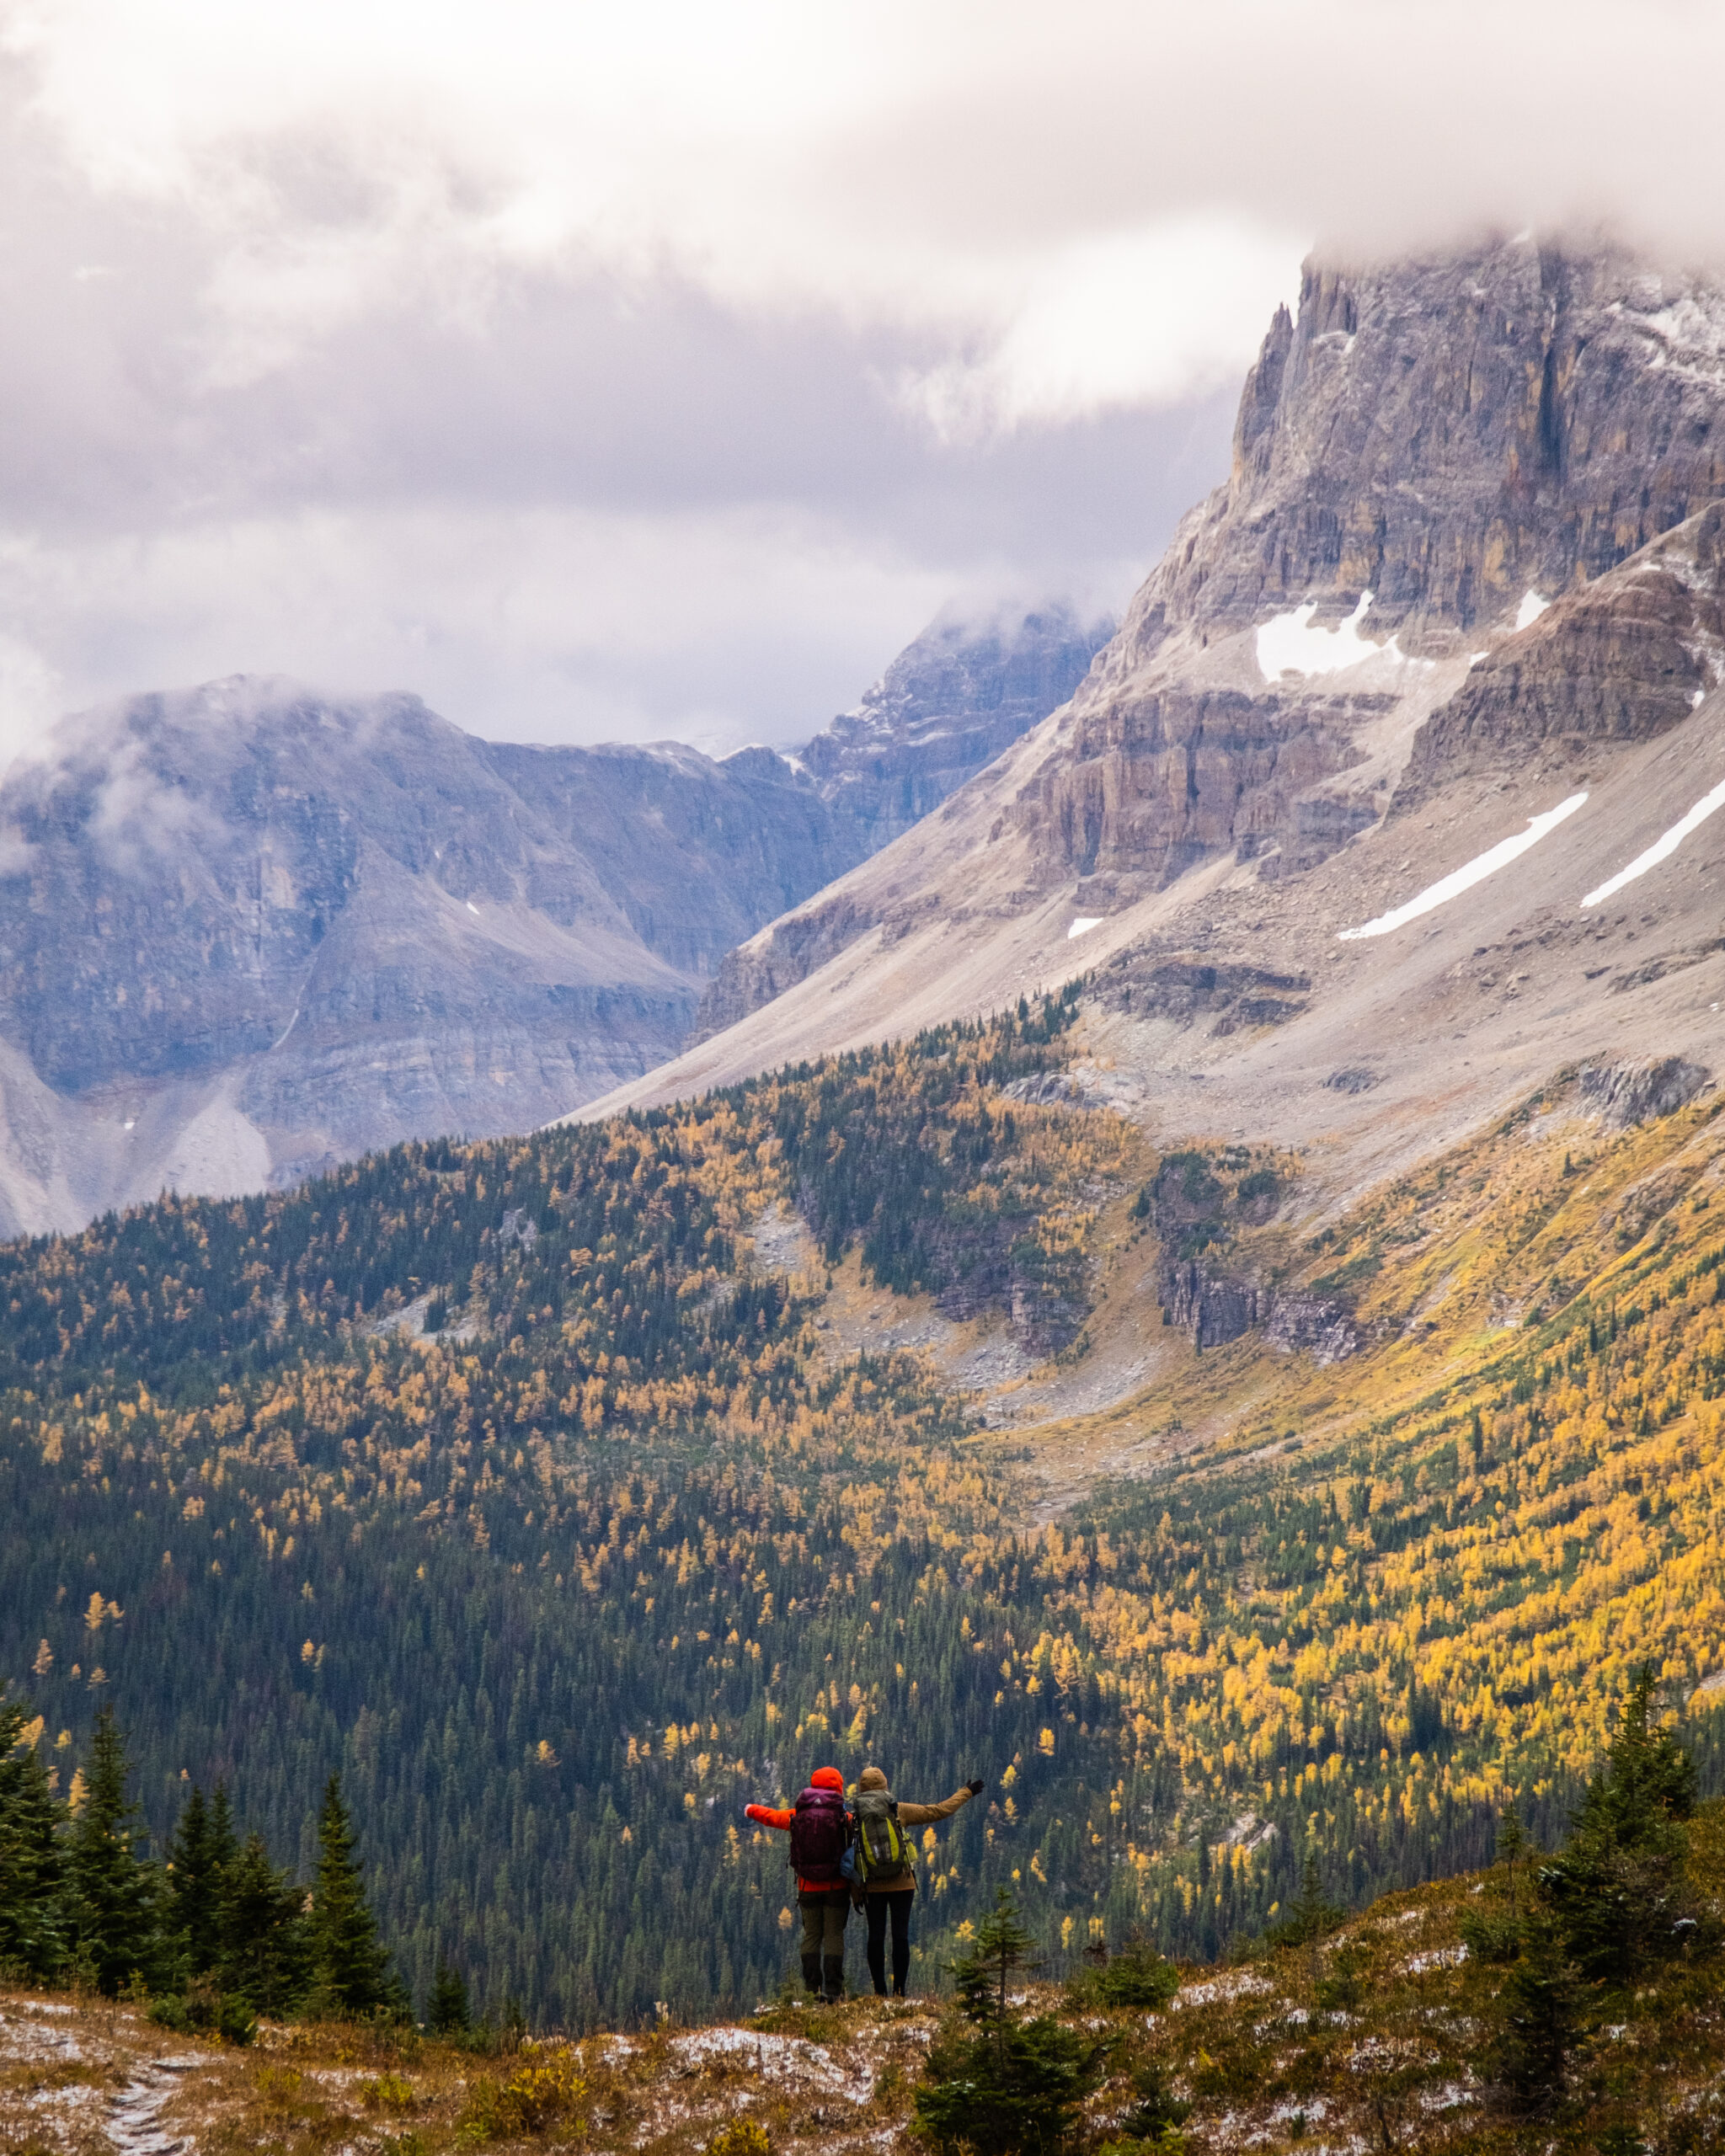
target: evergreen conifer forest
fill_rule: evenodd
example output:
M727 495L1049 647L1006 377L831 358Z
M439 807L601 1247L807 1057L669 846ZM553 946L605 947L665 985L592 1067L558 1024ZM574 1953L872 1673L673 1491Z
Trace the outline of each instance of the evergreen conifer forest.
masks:
M1556 1846L1644 1666L1643 1717L1679 1722L1703 1792L1719 1787L1725 1369L1721 1131L1705 1106L1616 1136L1566 1118L1564 1081L1443 1161L1301 1239L1297 1160L1238 1147L1156 1155L1115 1116L1034 1098L1071 1051L1077 990L997 1019L798 1068L685 1106L498 1143L408 1145L289 1193L230 1202L174 1199L0 1252L0 1660L19 1735L0 1774L0 1956L39 1978L82 1969L108 1990L218 1967L235 1922L193 1892L201 1845L223 1836L224 1908L244 1886L258 1963L238 1989L259 2011L335 1996L426 2010L464 1983L475 2010L579 2030L749 2007L776 1993L795 1956L784 1840L743 1821L749 1798L788 1798L817 1764L884 1764L901 1795L938 1798L974 1773L990 1786L921 1850L915 1986L965 1950L1005 1886L1039 1956L1075 1971L1087 1945L1140 1931L1167 1953L1206 1958L1242 1935L1486 1862L1506 1805ZM1025 1438L988 1431L926 1360L836 1352L820 1315L833 1268L1066 1352L1119 1288L1123 1251L1253 1273L1344 1305L1361 1348L1339 1366L1270 1350L1260 1334L1189 1347L1156 1394ZM788 1276L750 1260L751 1230L772 1204L801 1213L820 1256ZM1050 1460L1099 1459L1077 1508L1038 1524ZM1130 1480L1107 1470L1128 1438L1141 1453Z

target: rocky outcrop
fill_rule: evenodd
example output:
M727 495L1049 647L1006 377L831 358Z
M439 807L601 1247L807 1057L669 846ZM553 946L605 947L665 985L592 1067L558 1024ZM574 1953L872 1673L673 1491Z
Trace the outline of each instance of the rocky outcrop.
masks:
M1305 790L1361 760L1353 738L1358 725L1385 707L1381 697L1291 700L1274 692L1252 696L1237 690L1166 687L1080 707L1074 713L1071 750L1024 794L1017 808L1049 881L1103 873L1130 873L1149 888L1163 887L1207 856L1240 846L1250 854L1269 851L1286 832L1303 855L1312 853L1316 826L1295 835L1293 803Z
M1257 1282L1215 1271L1192 1261L1166 1267L1161 1283L1167 1321L1187 1330L1199 1350L1222 1345L1239 1337L1267 1318L1274 1297Z
M1421 727L1391 813L1418 806L1439 784L1469 770L1513 768L1549 747L1574 753L1594 745L1648 740L1680 723L1725 677L1725 505L1716 502L1590 585L1569 595L1476 664L1463 688Z
M1220 963L1191 955L1165 956L1151 948L1123 953L1098 976L1093 993L1103 1008L1146 1018L1163 1018L1186 1027L1208 1017L1217 1037L1258 1026L1281 1024L1303 1011L1313 985L1309 975L1236 963Z
M1530 588L1548 596L1605 572L1725 492L1725 296L1686 282L1667 283L1632 259L1605 252L1579 254L1525 239L1357 270L1312 261L1304 270L1297 320L1279 311L1241 398L1230 480L1185 520L1164 558L1133 602L1103 671L1117 675L1137 667L1177 623L1215 633L1250 626L1273 610L1326 597L1345 613L1370 590L1375 624L1402 631L1405 647L1511 613Z
M1073 693L1115 627L1105 616L1085 621L1067 605L1052 602L978 622L954 616L940 616L899 655L855 709L837 718L798 753L798 760L841 825L854 834L855 859L866 858L927 814Z
M1348 784L1373 724L1410 694L1412 665L1459 656L1483 628L1506 629L1525 601L1585 586L1725 495L1725 296L1698 288L1667 288L1633 263L1610 255L1577 257L1525 242L1359 271L1308 264L1297 318L1279 311L1242 395L1230 480L1189 515L1076 696L1065 751L1048 762L1016 812L1046 878L1108 870L1154 889L1221 851L1261 859L1265 880L1316 867L1378 818L1384 798ZM1717 605L1707 587L1717 527L1703 520L1607 603L1505 645L1423 736L1415 789L1503 734L1515 756L1531 737L1637 738L1680 718L1709 674ZM1263 680L1258 657L1210 658L1274 617L1308 606L1310 629L1336 628L1370 599L1361 665L1335 675Z
M1696 1097L1711 1081L1712 1074L1704 1066L1680 1058L1669 1057L1649 1061L1591 1065L1580 1071L1578 1083L1582 1102L1609 1129L1621 1131L1675 1112Z
M748 942L727 953L702 997L691 1043L707 1038L772 1001L812 974L877 923L876 913L847 891L792 912Z
M1266 1343L1283 1353L1303 1353L1321 1368L1346 1359L1359 1351L1363 1335L1351 1310L1338 1299L1297 1291L1281 1291L1274 1295L1265 1329Z

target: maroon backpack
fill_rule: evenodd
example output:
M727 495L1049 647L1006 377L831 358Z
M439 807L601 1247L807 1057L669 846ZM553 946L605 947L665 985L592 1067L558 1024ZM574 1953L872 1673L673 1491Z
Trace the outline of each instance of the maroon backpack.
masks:
M811 1787L804 1790L796 1800L789 1837L792 1867L800 1880L838 1889L846 1884L841 1867L850 1838L849 1821L841 1791Z

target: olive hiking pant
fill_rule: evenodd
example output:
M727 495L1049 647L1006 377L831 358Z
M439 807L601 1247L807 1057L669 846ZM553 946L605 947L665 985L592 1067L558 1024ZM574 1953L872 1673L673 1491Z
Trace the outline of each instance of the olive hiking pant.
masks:
M844 1935L852 1903L848 1889L832 1892L800 1892L798 1898L803 1922L801 1958L804 1979L810 1993L834 2002L843 1997Z

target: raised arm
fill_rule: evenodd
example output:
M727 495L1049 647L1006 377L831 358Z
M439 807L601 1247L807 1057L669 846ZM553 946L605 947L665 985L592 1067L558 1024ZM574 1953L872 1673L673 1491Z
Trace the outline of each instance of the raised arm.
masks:
M926 1825L949 1817L983 1789L984 1783L976 1779L937 1804L922 1805L900 1801L897 1807L897 1817L901 1825L913 1827Z
M788 1832L793 1822L794 1813L793 1809L771 1807L751 1803L745 1806L745 1817L751 1821Z

